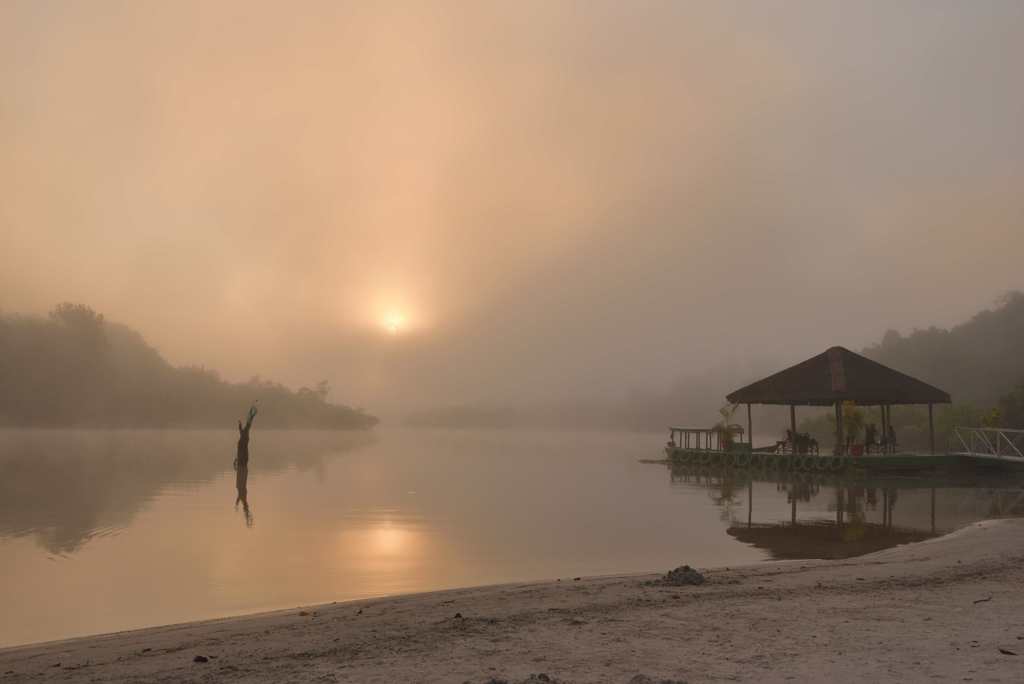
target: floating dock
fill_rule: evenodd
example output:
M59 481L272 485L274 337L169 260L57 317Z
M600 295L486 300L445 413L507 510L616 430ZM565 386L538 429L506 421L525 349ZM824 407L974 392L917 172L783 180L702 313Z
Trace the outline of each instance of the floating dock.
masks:
M866 455L805 453L788 449L780 442L775 447L752 449L749 442L733 442L727 433L716 429L671 428L670 439L665 449L668 462L675 464L709 465L740 468L752 468L783 471L842 472L851 469L904 472L962 468L1024 469L1024 430L956 427L953 434L952 444L960 448L941 453L924 453L908 451L887 451Z
M970 463L971 457L957 453L929 454L906 452L865 456L843 456L820 454L780 453L764 450L751 450L744 444L737 444L728 449L705 449L666 447L667 461L673 464L685 464L786 471L841 472L853 469L861 469L873 471L912 471L955 468Z

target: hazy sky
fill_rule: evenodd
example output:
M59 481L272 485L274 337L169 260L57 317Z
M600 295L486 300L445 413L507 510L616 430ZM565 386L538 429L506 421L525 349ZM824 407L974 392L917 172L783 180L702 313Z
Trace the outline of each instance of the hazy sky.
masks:
M42 312L63 299L84 303L138 329L173 362L205 364L236 380L258 373L295 385L330 379L339 400L386 410L459 402L617 396L637 388L657 388L707 365L740 363L752 356L793 362L834 343L857 348L878 339L885 329L957 323L1008 289L1023 287L1024 221L1024 2L505 2L342 3L3 1L0 14L0 309Z

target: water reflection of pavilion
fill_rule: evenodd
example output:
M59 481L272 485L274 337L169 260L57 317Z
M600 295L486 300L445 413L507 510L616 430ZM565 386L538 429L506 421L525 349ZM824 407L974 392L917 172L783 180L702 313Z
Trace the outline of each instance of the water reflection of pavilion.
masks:
M911 477L825 474L787 471L773 471L669 465L672 484L707 490L714 503L721 508L723 519L730 523L727 533L738 540L764 550L774 559L819 558L846 558L937 536L968 523L986 518L1024 516L1024 479L994 479L981 476Z

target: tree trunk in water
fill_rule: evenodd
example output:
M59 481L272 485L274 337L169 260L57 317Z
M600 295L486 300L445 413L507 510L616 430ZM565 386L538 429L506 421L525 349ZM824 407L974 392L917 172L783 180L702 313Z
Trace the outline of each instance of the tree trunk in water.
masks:
M249 410L247 420L243 427L242 421L238 421L239 437L235 465L240 468L248 466L249 454L248 448L249 442L249 435L252 424L257 412L255 404Z

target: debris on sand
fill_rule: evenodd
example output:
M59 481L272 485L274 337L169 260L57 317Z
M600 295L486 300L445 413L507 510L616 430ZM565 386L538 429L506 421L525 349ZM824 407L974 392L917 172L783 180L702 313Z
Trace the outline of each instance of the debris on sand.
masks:
M210 660L205 656L201 655L197 655L193 658L193 662L198 663L206 663Z
M487 680L484 684L563 684L563 682L554 677L550 676L545 673L531 674L524 679L513 682L505 679L493 678Z
M668 585L674 586L693 585L699 585L705 583L705 576L688 565L683 565L668 572L663 578L662 583Z
M638 674L629 680L628 684L687 684L687 682L683 680L665 679L655 679L643 674Z

